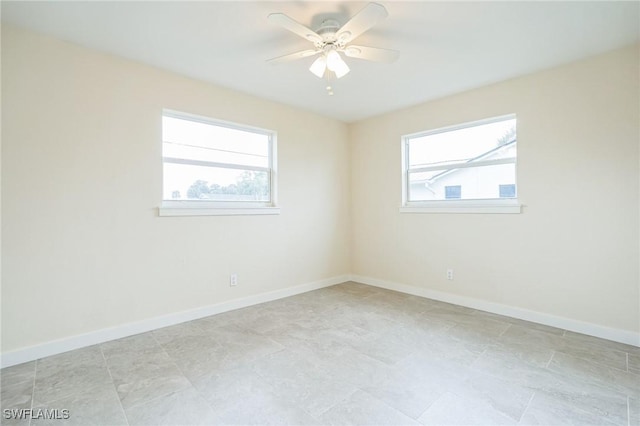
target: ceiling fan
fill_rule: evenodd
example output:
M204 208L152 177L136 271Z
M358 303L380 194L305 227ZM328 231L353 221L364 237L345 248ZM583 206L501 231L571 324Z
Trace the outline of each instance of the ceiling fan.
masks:
M269 63L277 63L320 55L313 63L309 69L312 73L320 78L334 74L336 78L341 78L351 70L341 57L340 52L349 57L371 61L391 63L398 58L399 52L395 50L349 44L355 39L388 15L385 7L377 3L369 3L341 27L339 22L334 19L327 19L314 31L282 13L273 13L268 16L268 20L300 36L314 44L314 48L301 51L270 59ZM333 94L328 85L329 94Z

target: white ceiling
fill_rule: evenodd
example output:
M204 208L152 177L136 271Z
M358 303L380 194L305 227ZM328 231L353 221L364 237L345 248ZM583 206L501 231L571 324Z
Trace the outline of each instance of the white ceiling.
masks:
M314 57L277 65L266 64L267 59L311 47L311 43L267 21L268 13L282 12L315 30L321 20L330 17L344 23L368 2L245 1L175 2L142 1L138 2L14 2L2 1L2 21L169 70L191 77L350 122L557 65L640 41L640 2L405 2L388 0L379 2L388 9L389 17L356 40L356 44L400 50L400 59L390 65L345 58L352 71L334 84L335 96L326 95L325 83L307 70Z

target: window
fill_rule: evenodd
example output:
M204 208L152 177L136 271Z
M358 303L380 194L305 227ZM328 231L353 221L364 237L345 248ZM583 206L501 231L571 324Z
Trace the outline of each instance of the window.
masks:
M455 186L445 186L445 198L448 199L460 199L461 197L461 188L460 184Z
M516 119L515 114L471 123L404 136L402 140L403 158L403 205L400 211L409 212L520 212L520 207L516 198L516 172L517 146Z
M252 214L277 213L273 208L275 204L275 132L164 110L162 123L163 181L163 204L160 215L225 214Z
M515 184L509 184L505 185L499 185L499 197L502 198L514 198L516 195L516 191Z

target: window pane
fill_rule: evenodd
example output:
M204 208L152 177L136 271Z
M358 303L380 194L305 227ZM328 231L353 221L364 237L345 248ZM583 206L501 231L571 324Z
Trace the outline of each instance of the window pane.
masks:
M508 184L504 185L499 185L499 194L500 198L515 198L516 196L516 189L515 184Z
M183 159L187 159L257 167L269 168L269 135L257 133L167 116L163 116L163 156Z
M245 170L198 166L168 163L164 163L163 200L194 200L217 201L270 201L270 186L269 173Z
M454 168L445 170L416 173L409 173L409 201L420 201L443 200L454 197L447 197L447 188L459 187L459 199L488 199L499 198L502 186L511 185L515 194L515 164L502 164L480 167ZM451 195L455 195L453 189L449 189Z
M516 124L516 118L464 128L456 130L447 131L409 139L409 167L413 168L434 165L444 165L457 162L467 162L503 158L515 158ZM511 146L513 144L513 148L506 149Z
M445 186L445 198L448 199L460 199L461 197L461 188L460 184L455 186Z

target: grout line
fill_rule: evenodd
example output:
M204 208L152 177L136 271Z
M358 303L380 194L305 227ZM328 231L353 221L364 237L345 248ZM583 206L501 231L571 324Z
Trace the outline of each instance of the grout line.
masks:
M37 372L37 367L39 359L36 359L34 365L34 374L32 390L30 409L33 410L34 401L35 395L35 388ZM31 415L29 419L28 425L31 426L32 420Z
M170 361L176 368L181 375L185 378L189 384L204 401L215 414L216 412L213 407L209 404L208 400L204 397L194 385L190 378L186 376L184 372L180 368L173 357L169 354L164 346L160 344L153 332L142 333L145 334L149 333L162 352L166 354ZM157 400L161 398L187 390L188 389L180 389L159 395L145 401L139 402L131 406L130 409L134 408L137 410L139 406L144 405Z
M118 394L114 379L112 375L105 355L101 344L98 344L99 348L104 361L111 380L115 394L116 397L119 403L122 413L124 416L127 425L129 425L130 424L119 395Z
M548 368L556 353L556 351L554 350L552 350L552 354L550 358L545 367L546 368Z
M354 385L351 385L354 389L346 396L342 399L332 404L327 408L323 410L315 415L311 416L319 420L323 415L331 410L335 407L349 400L356 392L360 391L364 392L362 389Z
M508 323L507 323L508 325L506 329L499 334L499 337L501 337L511 328L512 324Z
M176 361L168 352L165 347L161 344L160 344L155 335L152 331L150 334L153 339L160 348L166 354L177 369L187 380L191 385L197 392L197 390L193 384L189 377L186 376L186 375L178 365ZM199 391L198 394L200 394Z
M448 393L453 393L445 389L445 391L441 392L434 400L430 402L428 406L416 417L415 418L416 421L421 417L437 402L441 399L442 399L444 395Z
M471 369L473 369L474 364L486 353L488 349L486 347L473 361L469 366L468 368Z
M159 343L154 333L150 332L151 336L156 343L161 349L168 357L180 373L187 381L195 391L200 398L202 398L207 405L217 417L216 411L209 401L192 382L191 378L187 376L184 372L179 366L173 356L171 356L163 345ZM170 393L181 392L185 390L184 389L176 391ZM160 397L154 398L154 400L159 398L163 396L158 396ZM218 343L216 339L216 343Z
M76 391L64 394L55 398L56 399L47 400L47 403L43 402L47 407L53 404L61 402L59 401L76 395ZM56 356L54 355L42 358L36 359L36 371L34 377L34 382L32 395L31 408L33 409L35 398L35 384L37 376L37 366L41 360L50 358ZM66 352L70 353L82 350L86 348L78 348L78 349ZM93 389L99 385L95 384L90 385L90 389ZM101 350L101 355L104 361L104 355ZM105 367L106 367L108 372L109 372L108 368L105 362ZM113 385L113 380L111 377L112 383ZM29 425L31 424L31 418Z
M181 375L185 378L198 394L198 395L202 397L195 387L191 381L184 373L177 364L174 359L166 350L163 345L159 343L155 336L153 332L149 332L154 341L167 356L172 364L173 364ZM173 394L184 391L186 389L179 389L181 390L171 391L172 392L162 394L148 400L134 404L129 408L137 408L138 406L147 404L151 402L167 396Z
M629 372L630 372L629 367L629 353L627 352L625 353L626 357L626 371Z
M535 396L535 392L533 392L526 406L519 419L518 420L519 424L521 422L523 418L530 406L532 401L533 400Z

